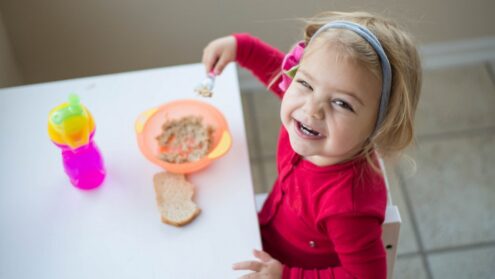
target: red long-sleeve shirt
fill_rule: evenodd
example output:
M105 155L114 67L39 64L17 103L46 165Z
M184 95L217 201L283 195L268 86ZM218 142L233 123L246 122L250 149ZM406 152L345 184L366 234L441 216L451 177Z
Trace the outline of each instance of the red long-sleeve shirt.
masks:
M386 278L386 255L381 236L386 204L387 191L383 177L372 169L364 158L360 158L337 164L323 167L315 165L301 157L291 148L287 131L281 126L277 150L277 166L278 176L264 205L258 216L264 250L284 265L282 278ZM248 69L267 86L280 70L284 54L258 39L247 34L233 34L237 42L236 62ZM270 89L282 99L284 93L278 87L279 79Z

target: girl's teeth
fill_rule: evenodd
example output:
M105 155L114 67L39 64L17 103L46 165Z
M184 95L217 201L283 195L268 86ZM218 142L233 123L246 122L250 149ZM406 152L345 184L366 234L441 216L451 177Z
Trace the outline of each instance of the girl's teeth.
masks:
M308 128L301 123L300 122L301 130L302 132L307 135L314 136L318 136L319 134L319 133Z
M304 134L308 135L312 135L310 132L303 128L302 130Z

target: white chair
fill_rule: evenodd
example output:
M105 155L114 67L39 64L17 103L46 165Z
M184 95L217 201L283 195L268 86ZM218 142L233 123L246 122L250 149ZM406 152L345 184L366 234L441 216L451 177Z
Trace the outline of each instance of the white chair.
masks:
M387 195L387 205L385 214L385 218L384 222L382 226L382 239L386 250L387 256L387 279L393 279L394 271L394 266L397 253L398 240L399 236L401 221L400 215L397 206L393 205L390 193L390 188L389 183L383 161L380 159L380 165L384 175L388 194ZM260 194L256 194L255 198L256 208L259 213L267 197L268 193L262 193Z
M382 239L385 246L386 251L387 255L387 279L393 279L394 275L394 267L397 254L397 250L401 223L401 219L398 207L394 205L391 197L389 180L387 175L385 166L383 160L380 160L380 165L384 176L387 189L387 205L385 214L385 218L384 222L382 226Z

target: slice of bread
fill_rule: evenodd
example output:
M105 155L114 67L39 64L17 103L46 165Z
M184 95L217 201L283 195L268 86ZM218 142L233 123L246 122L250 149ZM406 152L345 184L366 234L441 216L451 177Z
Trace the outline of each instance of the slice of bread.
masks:
M162 172L154 175L154 185L156 196L157 205L161 214L161 219L163 223L178 226L182 226L191 222L201 211L192 200L194 193L194 185L187 181L183 174L177 174L166 172Z

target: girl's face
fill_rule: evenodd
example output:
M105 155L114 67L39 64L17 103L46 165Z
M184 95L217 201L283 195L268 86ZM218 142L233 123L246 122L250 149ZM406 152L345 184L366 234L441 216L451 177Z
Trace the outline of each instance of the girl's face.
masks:
M281 107L281 117L282 123L288 132L292 148L307 160L319 166L331 165L347 160L361 151L367 138L371 135L374 129L378 111L379 99L381 92L381 81L366 68L353 59L339 54L337 48L323 45L319 40L314 40L308 48L295 77L284 96Z

